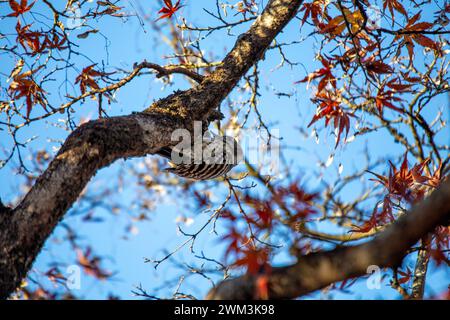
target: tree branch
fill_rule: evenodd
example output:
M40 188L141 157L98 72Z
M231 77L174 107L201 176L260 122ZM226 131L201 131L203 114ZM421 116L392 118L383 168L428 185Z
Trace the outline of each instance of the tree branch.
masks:
M422 247L418 252L414 273L414 277L412 286L411 299L422 299L424 294L427 273L429 260L430 256L429 249L429 241L430 241L429 237L425 237L421 242Z
M302 1L294 0L271 0L247 32L239 37L234 47L215 71L203 78L200 85L185 91L178 91L156 102L142 113L93 121L83 124L69 136L56 156L19 205L12 211L3 212L0 216L0 298L7 298L18 286L27 273L45 241L90 180L100 168L104 167L121 158L144 156L172 143L170 139L172 131L178 128L193 129L193 120L208 121L222 101L226 97L249 68L259 60L276 36L295 15Z
M322 288L333 283L353 277L365 275L369 266L375 265L381 268L398 266L409 248L439 225L446 223L450 217L450 178L440 186L440 188L431 194L428 198L401 217L373 240L357 246L340 247L330 251L315 253L300 257L298 262L290 266L273 268L269 276L269 299L292 299ZM251 275L245 275L240 277L223 281L209 292L207 299L253 299L255 295L257 276Z
M157 64L145 61L135 66L135 68L148 68L153 69L157 71L157 78L160 78L174 73L183 74L194 80L198 83L202 82L204 78L205 77L191 70L187 69L183 67L173 66L166 66L164 67Z

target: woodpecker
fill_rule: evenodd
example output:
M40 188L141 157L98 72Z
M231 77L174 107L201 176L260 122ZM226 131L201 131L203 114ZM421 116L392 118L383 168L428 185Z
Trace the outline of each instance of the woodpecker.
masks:
M204 180L213 179L217 177L222 176L229 172L233 167L237 165L242 158L242 150L237 140L229 136L222 136L211 134L212 136L204 138L201 142L201 147L196 149L193 145L183 148L178 146L172 147L165 147L161 149L156 153L170 160L169 164L170 168L165 168L164 170L185 178L196 180Z

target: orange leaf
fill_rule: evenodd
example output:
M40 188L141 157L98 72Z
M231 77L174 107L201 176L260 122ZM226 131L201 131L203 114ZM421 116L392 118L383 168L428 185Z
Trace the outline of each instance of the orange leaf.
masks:
M439 49L438 45L434 41L427 37L419 34L417 34L412 37L418 44L419 44L424 47L427 47L434 50L438 51Z

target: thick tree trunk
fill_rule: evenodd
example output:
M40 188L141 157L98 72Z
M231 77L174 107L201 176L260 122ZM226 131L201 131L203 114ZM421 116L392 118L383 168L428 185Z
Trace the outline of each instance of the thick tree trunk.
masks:
M185 91L179 91L156 102L142 113L92 121L77 128L68 138L45 172L41 175L17 208L0 212L0 298L7 298L18 286L27 273L44 243L68 209L72 206L85 186L98 170L121 158L144 156L172 143L170 139L173 130L179 128L192 129L195 120L208 122L216 116L216 109L241 78L262 56L275 37L296 14L302 0L271 0L247 32L240 36L234 47L224 59L222 64L212 73L204 78L198 86Z
M270 0L264 11L247 32L239 37L234 47L215 71L202 79L200 84L189 90L176 92L156 102L144 112L125 116L92 121L79 127L69 136L59 152L19 205L12 210L0 207L0 298L7 298L18 286L27 273L46 240L67 211L76 200L86 185L99 169L121 158L138 157L153 153L160 148L171 144L170 138L173 130L179 128L192 129L194 120L207 122L217 117L216 109L241 78L262 56L275 37L295 15L302 0ZM365 274L368 266L390 267L399 264L407 249L444 221L448 221L450 213L450 182L445 182L441 188L370 242L357 246L337 249L327 252L313 254L303 257L294 265L274 269L269 279L270 298L293 298L347 278ZM212 299L254 299L256 277L244 276L224 281L211 291L208 297Z

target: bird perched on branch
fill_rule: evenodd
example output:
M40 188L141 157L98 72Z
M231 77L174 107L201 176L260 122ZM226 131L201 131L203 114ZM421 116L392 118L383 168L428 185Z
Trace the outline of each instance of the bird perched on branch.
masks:
M242 150L237 140L230 136L221 136L209 133L210 136L200 138L200 142L183 146L178 145L173 147L165 147L161 149L156 153L170 160L170 167L163 169L182 177L197 180L204 180L213 179L217 177L222 176L229 172L233 167L237 165L242 158Z

